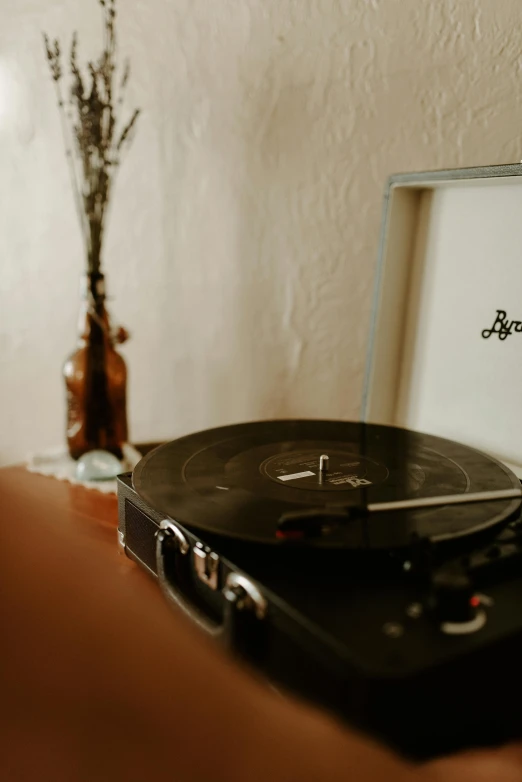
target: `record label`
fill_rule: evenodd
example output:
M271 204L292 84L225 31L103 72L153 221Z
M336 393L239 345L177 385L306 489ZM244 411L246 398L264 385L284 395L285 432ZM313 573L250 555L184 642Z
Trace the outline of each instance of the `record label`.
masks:
M327 452L329 459L328 469L322 473L319 469L320 456L325 452L318 450L306 450L274 455L261 464L260 469L262 473L277 483L283 482L295 488L317 491L352 491L380 483L388 478L388 471L386 467L368 458L354 452L336 450Z

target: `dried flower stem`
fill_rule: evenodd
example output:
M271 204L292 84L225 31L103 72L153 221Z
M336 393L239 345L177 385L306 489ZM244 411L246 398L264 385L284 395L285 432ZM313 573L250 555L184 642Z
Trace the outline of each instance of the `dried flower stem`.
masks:
M103 10L104 36L102 53L98 59L87 63L86 73L82 73L77 58L77 34L73 35L70 56L71 83L69 104L70 112L66 111L60 85L63 73L61 62L61 49L58 39L52 43L44 34L45 48L52 78L55 83L64 139L76 205L83 234L87 258L87 271L99 273L108 211L117 171L121 163L122 153L130 144L140 110L135 110L120 132L116 129L120 126L117 114L123 103L123 99L130 73L130 66L126 60L120 84L118 99L114 100L114 90L116 42L115 28L116 12L116 0L98 0Z
M61 90L58 81L55 81L58 101L59 112L63 138L66 152L66 156L70 175L75 205L78 216L83 237L85 242L89 244L89 236L86 224L85 214L82 205L78 175L76 169L72 147L69 138L69 131Z

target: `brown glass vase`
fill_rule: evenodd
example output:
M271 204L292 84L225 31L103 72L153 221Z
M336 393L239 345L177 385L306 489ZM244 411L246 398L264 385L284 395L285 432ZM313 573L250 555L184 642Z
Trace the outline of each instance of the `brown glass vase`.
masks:
M113 336L105 303L104 275L99 273L87 275L82 282L82 303L79 322L79 339L77 348L67 359L63 368L67 401L67 439L69 454L75 459L92 450L101 449L109 451L119 459L123 457L122 448L128 437L126 402L127 373L125 361L115 348L115 343L123 341L123 336L118 340Z

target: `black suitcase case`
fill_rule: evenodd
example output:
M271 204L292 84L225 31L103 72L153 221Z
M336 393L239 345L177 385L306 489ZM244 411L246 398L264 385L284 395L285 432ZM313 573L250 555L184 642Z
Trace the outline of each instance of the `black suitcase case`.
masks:
M147 507L133 489L131 472L118 477L119 540L126 553L157 579L167 598L201 627L262 674L280 690L297 695L332 712L355 727L369 733L411 758L423 759L467 747L499 743L522 735L520 662L522 650L522 616L513 606L522 604L522 563L517 543L521 522L515 521L500 534L495 558L490 555L491 546L482 555L488 617L487 627L478 634L443 636L423 610L402 572L397 578L396 565L389 557L376 562L374 551L371 562L360 552L302 550L280 551L190 530Z

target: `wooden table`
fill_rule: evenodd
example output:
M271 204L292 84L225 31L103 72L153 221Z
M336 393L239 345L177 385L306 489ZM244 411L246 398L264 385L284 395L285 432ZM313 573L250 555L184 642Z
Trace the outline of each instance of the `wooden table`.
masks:
M94 540L103 547L107 555L113 558L115 569L134 587L135 583L142 582L144 590L148 589L159 598L160 593L153 581L143 570L125 556L118 544L117 536L118 514L117 498L115 494L107 494L62 480L29 472L24 466L14 466L0 469L0 518L3 523L9 523L10 509L6 498L7 491L12 502L13 496L23 497L25 503L38 510L38 514L57 529L74 528L75 536L80 540Z
M155 580L122 553L117 542L117 497L26 471L23 467L0 468L0 532L7 530L0 544L0 588L5 584L2 645L0 731L0 779L51 782L137 780L216 780L261 782L265 780L343 780L351 778L402 780L391 761L331 724L323 715L304 710L301 704L275 694L223 654L189 622L167 604ZM47 546L53 529L62 532Z
M116 495L103 493L72 484L68 482L30 472L21 465L0 469L0 493L3 486L8 485L18 493L23 494L41 508L43 515L55 517L55 524L75 524L80 527L88 526L89 530L104 539L108 547L114 548L117 554L117 536L116 532L118 520Z
M246 743L236 737L255 710L251 703L264 702L265 694L188 621L169 606L155 580L122 552L117 541L117 497L28 471L20 466L0 468L0 613L4 630L0 655L0 780L100 780L129 780L224 779L222 769L242 768L245 762L236 749ZM258 724L255 718L249 734L257 736ZM210 719L206 710L219 715L217 723ZM257 756L252 762L254 769L261 764ZM235 715L244 715L239 725ZM226 779L237 780L236 773Z

